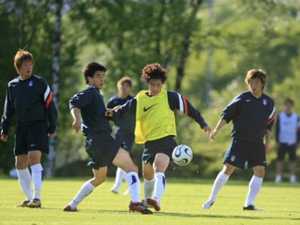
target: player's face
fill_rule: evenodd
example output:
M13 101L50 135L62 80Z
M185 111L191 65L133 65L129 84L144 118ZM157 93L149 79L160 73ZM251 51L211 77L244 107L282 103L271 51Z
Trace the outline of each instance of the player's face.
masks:
M34 66L32 61L28 60L29 61L25 61L21 64L21 68L19 70L18 68L18 73L21 77L22 79L26 79L30 77L31 77L33 69L33 65Z
M103 89L102 88L104 84L105 76L105 72L103 71L96 71L94 74L93 78L89 77L88 76L89 85L93 86L99 89Z
M125 98L130 94L131 88L131 87L128 82L124 82L118 86L118 91L120 96Z
M258 77L258 79L250 79L249 84L248 83L250 90L254 95L259 96L262 94L263 90L263 86L261 81Z
M288 103L285 103L285 110L287 113L291 113L293 110L293 106L290 102L286 102Z
M155 96L156 96L161 92L163 85L163 81L162 83L161 79L150 79L150 81L148 83L148 87L150 94L150 95Z

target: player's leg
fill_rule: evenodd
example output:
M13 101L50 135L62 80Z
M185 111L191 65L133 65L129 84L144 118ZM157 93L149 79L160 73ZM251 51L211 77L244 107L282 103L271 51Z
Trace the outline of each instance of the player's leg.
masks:
M160 206L161 199L165 190L166 186L165 170L166 170L168 166L170 161L170 157L167 155L163 153L157 153L154 160L153 164L153 168L155 173L154 180L155 178L154 189L154 194L153 198L148 198L146 199L148 204L153 206L156 211L160 211L161 207Z
M283 144L279 144L279 146L277 150L277 154L276 169L276 174L275 183L278 183L282 182L282 176L283 168L285 153L285 146Z
M29 204L27 205L30 207L36 208L41 207L41 192L43 180L43 169L41 163L41 158L42 154L41 151L37 150L33 151L29 151L28 153L28 157L29 163L31 167L32 174L32 178L34 189L34 194L33 198Z
M257 166L253 167L254 174L252 178L249 183L249 189L248 193L244 206L244 210L259 210L260 212L260 209L254 206L254 201L256 198L261 188L263 181L263 180L265 173L265 166Z
M114 184L112 188L111 189L112 192L118 194L122 183L123 181L126 177L126 172L120 168L118 167L116 171L115 183Z
M62 210L66 211L77 211L77 207L80 202L91 193L94 189L105 181L107 173L107 167L101 167L98 169L92 169L94 176L95 177L90 180L89 180L85 183L84 183L79 191L72 201Z
M220 171L215 180L212 188L211 193L208 200L202 206L203 209L210 209L216 200L218 194L223 187L227 182L230 176L234 171L236 167L228 163L225 163L222 171Z
M129 189L129 193L131 196L131 202L128 208L132 211L138 211L142 213L143 214L149 214L153 213L149 210L141 203L140 198L140 181L138 175L138 169L137 167L132 160L128 152L122 148L119 148L119 149L112 163L116 166L121 168L122 169L127 172L126 179Z
M289 162L290 178L290 182L293 183L297 183L296 170L297 166L296 165L296 146L292 145L293 146L289 146Z
M144 193L145 201L147 198L151 198L153 194L155 182L154 174L154 170L152 165L149 161L148 163L143 163L142 165L143 169L144 187Z
M26 200L25 200L18 205L18 207L27 207L29 202L32 200L32 190L31 183L32 185L31 175L28 168L28 158L27 154L22 154L24 155L17 155L15 158L15 165L17 170L18 178L21 188L23 192L26 197Z

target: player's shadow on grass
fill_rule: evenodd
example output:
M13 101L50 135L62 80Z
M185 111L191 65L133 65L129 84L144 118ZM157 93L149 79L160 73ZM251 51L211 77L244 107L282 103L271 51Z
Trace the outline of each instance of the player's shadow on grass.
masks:
M300 218L296 218L278 217L266 217L252 216L234 215L212 215L198 214L180 213L158 212L160 213L154 213L155 216L162 216L179 217L198 218L217 218L236 219L247 219L254 220L252 219L259 220L266 220L270 219L272 220L276 219L281 220L300 220Z

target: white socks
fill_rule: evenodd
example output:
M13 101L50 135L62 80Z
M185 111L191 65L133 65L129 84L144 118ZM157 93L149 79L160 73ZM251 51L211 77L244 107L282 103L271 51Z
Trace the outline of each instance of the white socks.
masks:
M117 192L119 192L120 187L122 183L126 176L126 172L120 168L117 168L116 174L115 183L112 189L113 190Z
M28 168L21 170L17 170L19 182L22 190L28 201L32 200L32 196L31 179L31 175L28 169Z
M126 174L126 179L129 189L129 193L131 196L131 201L134 202L140 202L140 181L137 173L135 172L130 172Z
M158 199L159 203L161 200L161 198L164 192L166 184L166 181L165 174L161 172L159 172L155 174L155 192L154 197Z
M75 209L79 203L95 189L95 185L94 187L90 182L90 180L86 182L81 188L77 194L74 198L70 203L69 205L70 205L72 209Z
M227 175L222 171L221 171L216 178L213 186L211 194L209 198L209 201L213 202L215 201L218 194L221 189L227 182L229 178L229 175Z
M246 201L244 206L246 207L250 205L253 205L253 203L256 197L260 190L263 180L263 178L260 178L253 175L253 176L249 183L249 190Z
M43 179L43 169L40 163L38 164L34 164L36 165L31 166L32 174L32 178L34 186L34 198L41 199L40 193L41 191Z
M148 180L144 179L144 193L145 199L152 197L155 183L155 178L151 179L153 180Z

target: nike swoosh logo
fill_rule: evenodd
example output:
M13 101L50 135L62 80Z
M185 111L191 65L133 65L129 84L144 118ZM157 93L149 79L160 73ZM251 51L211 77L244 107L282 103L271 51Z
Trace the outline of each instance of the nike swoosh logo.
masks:
M154 105L153 105L149 107L148 108L144 107L143 111L146 112L150 109L156 105L155 103Z

